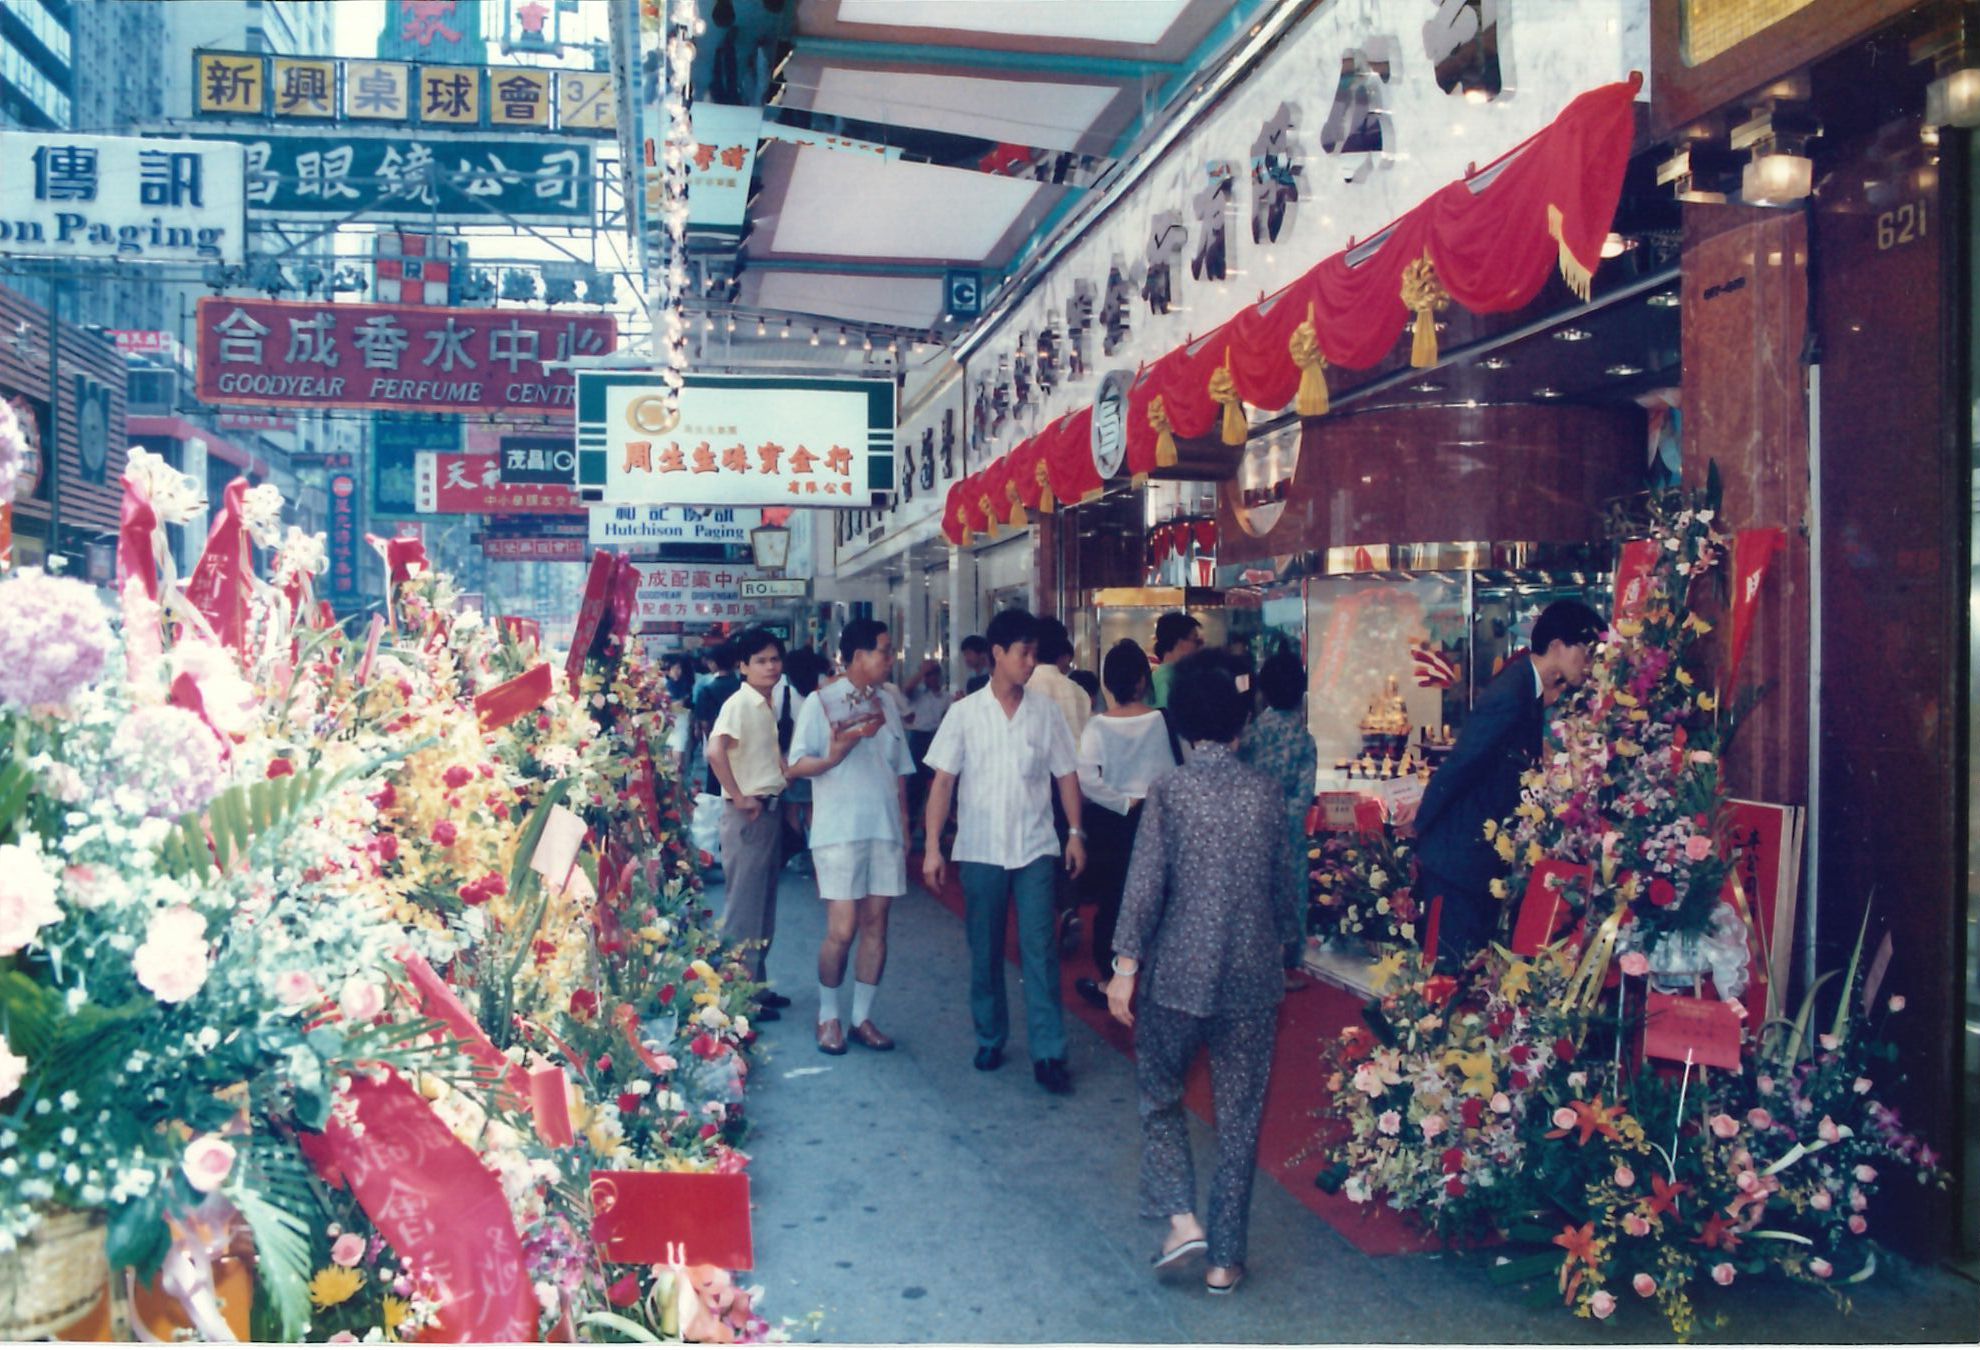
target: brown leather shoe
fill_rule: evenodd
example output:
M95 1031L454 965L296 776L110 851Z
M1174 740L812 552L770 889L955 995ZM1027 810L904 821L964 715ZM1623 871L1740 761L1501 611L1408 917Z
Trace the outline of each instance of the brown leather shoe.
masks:
M851 1038L866 1047L876 1051L890 1051L895 1048L896 1042L879 1031L870 1019L863 1022L852 1031Z
M846 1038L839 1021L835 1019L817 1025L817 1045L820 1052L831 1055L843 1055L847 1053Z

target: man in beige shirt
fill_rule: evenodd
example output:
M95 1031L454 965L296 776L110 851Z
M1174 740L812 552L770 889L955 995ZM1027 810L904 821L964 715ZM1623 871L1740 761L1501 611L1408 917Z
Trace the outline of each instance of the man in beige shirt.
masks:
M1026 694L1043 695L1065 718L1072 741L1076 746L1092 713L1092 701L1085 691L1071 680L1068 673L1074 658L1074 648L1065 625L1057 619L1038 618L1037 663L1026 685Z
M721 927L725 940L749 946L744 960L756 982L762 982L767 951L774 936L777 880L781 869L781 816L778 805L788 781L770 697L782 674L784 647L778 637L764 629L752 628L731 639L745 684L723 704L708 737L708 764L722 788L726 805L720 829L725 898ZM757 1021L775 1021L788 999L766 989Z

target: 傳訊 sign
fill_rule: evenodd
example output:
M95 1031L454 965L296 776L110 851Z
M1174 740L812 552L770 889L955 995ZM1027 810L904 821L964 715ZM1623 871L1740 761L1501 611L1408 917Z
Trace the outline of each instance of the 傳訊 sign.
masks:
M661 374L582 369L577 376L579 484L587 499L613 504L742 505L796 504L840 508L869 508L873 494L893 491L895 386L891 380L688 375L685 387L670 406Z
M635 551L679 544L748 545L750 531L762 524L760 509L633 506L595 507L589 508L589 539L593 546Z
M245 174L242 148L226 144L4 130L0 136L0 254L137 263L239 263L244 256Z
M339 407L428 412L563 411L574 404L571 372L546 369L545 363L610 352L617 342L613 316L535 311L295 302L205 296L197 309L197 391L201 401L218 404L313 408Z
M567 225L591 222L594 207L596 173L591 143L436 132L330 131L320 128L270 133L199 131L195 140L149 142L159 146L239 144L245 156L245 198L249 210L281 218L345 217L364 207L367 220L449 224L494 224L509 218L527 225Z
M552 484L570 486L575 484L575 448L570 436L505 435L500 440L499 465L501 482L512 484Z
M528 485L503 482L496 453L440 453L421 450L415 456L415 509L422 514L578 514L583 510L572 487L557 485Z
M435 126L570 132L610 132L617 128L608 72L557 71L536 67L437 64L394 60L278 55L204 49L193 52L193 111L198 118L321 123L342 121L414 123Z

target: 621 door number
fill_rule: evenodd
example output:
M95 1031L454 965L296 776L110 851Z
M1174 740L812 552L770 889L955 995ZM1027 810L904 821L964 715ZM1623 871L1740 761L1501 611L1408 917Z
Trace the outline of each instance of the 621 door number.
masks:
M1924 203L1907 203L1891 210L1880 213L1876 218L1876 247L1881 251L1923 239L1926 235L1928 218Z

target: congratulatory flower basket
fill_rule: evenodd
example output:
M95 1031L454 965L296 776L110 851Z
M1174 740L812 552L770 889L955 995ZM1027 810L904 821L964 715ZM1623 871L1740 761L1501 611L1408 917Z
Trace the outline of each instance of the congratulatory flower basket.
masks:
M100 1213L56 1209L11 1250L0 1254L0 1342L39 1339L76 1322L104 1292L109 1275L106 1248L106 1227Z

